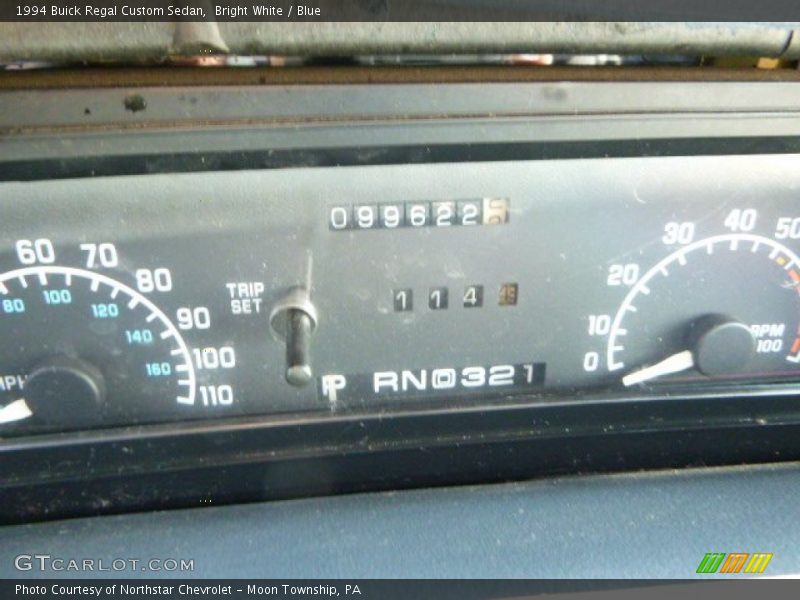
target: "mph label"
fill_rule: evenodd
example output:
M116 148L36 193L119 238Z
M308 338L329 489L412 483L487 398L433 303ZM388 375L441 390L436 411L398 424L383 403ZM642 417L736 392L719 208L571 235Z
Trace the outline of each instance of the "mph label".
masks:
M332 404L354 400L367 400L371 398L408 398L446 396L456 393L498 391L519 392L541 387L545 382L546 363L526 363L517 365L507 364L484 366L449 367L377 371L371 373L346 375L342 374L325 374L318 379L318 388L321 395Z

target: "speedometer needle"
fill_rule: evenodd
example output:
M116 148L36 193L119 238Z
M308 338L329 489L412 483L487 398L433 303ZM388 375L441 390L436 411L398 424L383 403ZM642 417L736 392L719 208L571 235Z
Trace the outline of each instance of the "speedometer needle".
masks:
M689 370L695 366L695 361L693 352L689 350L685 350L678 353L674 354L658 363L630 373L622 378L622 383L627 387L640 383L655 379L663 376Z
M22 398L10 403L0 409L0 424L3 424L18 421L29 417L33 414L27 404L26 399Z

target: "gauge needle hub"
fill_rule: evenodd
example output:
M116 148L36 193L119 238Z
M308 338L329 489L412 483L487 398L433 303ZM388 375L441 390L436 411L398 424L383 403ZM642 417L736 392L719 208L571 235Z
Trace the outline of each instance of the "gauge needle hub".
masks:
M21 398L10 403L0 409L0 424L10 423L30 417L32 413L25 399Z
M630 373L622 378L622 383L627 387L658 378L663 376L688 370L694 367L695 363L693 352L689 350L684 350L669 357L655 364Z

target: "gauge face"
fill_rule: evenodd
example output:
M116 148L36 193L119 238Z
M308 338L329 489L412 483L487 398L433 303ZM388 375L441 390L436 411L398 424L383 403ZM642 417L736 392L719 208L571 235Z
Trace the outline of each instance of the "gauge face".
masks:
M14 340L16 344L5 344L0 352L0 359L5 371L1 404L9 419L23 417L23 401L35 420L49 422L57 426L84 425L103 420L136 419L156 405L167 403L192 405L194 401L195 377L191 357L181 336L170 320L154 303L137 291L105 275L81 269L56 266L37 266L0 273L0 340Z
M770 379L796 376L800 355L800 259L789 249L777 241L758 235L736 233L708 237L681 247L656 264L633 285L615 315L608 339L607 358L609 371L625 374L621 381L627 386L646 382L709 379L715 380Z
M339 168L275 169L0 184L0 437L196 420L264 418L307 418L526 403L662 400L679 397L794 394L800 385L800 173L797 155L521 161ZM299 312L314 313L314 327L304 326Z

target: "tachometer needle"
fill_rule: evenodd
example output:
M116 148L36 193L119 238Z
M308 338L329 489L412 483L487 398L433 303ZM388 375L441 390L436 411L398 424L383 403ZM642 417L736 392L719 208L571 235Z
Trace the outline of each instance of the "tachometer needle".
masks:
M655 364L630 373L622 378L622 383L627 387L640 383L655 379L663 376L688 370L694 367L695 363L693 352L689 350L686 350L675 354Z
M27 404L26 399L22 398L10 403L0 409L0 424L3 424L18 421L29 417L33 414Z

